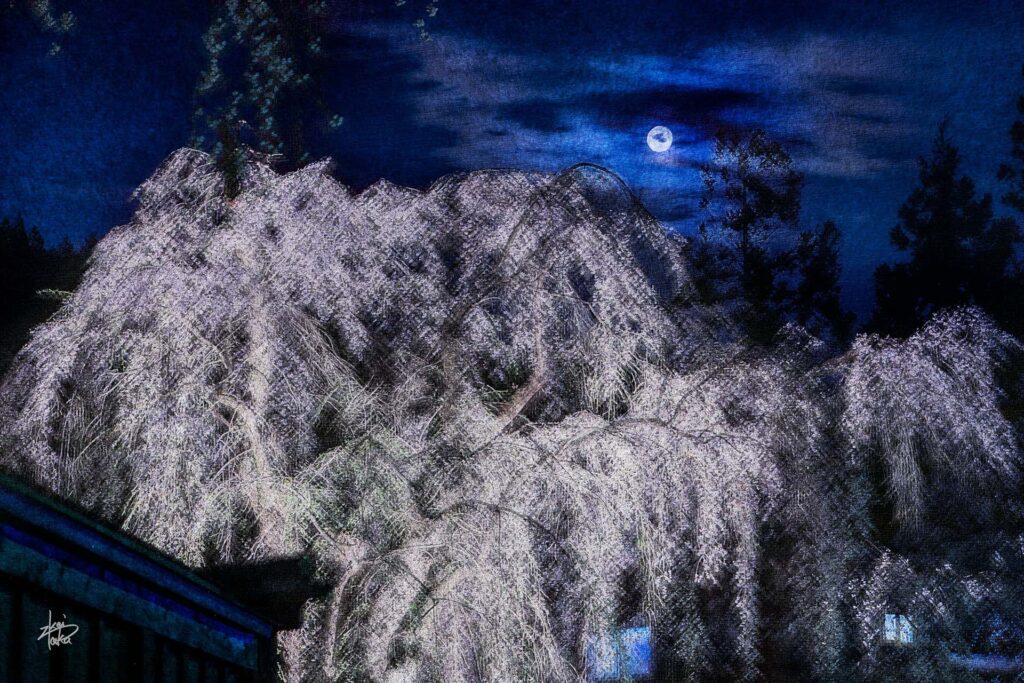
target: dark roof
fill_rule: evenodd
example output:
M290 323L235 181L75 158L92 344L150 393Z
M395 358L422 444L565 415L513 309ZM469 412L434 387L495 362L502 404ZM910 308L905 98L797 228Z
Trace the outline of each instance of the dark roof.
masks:
M185 609L196 607L247 631L267 637L281 626L253 606L244 604L222 588L156 548L106 524L66 501L60 501L8 476L0 475L0 532L16 541L48 556L114 583L122 590L146 591L155 587L181 601Z

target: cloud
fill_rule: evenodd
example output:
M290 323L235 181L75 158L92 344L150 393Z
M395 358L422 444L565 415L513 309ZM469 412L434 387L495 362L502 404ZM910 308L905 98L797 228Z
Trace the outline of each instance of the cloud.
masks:
M763 106L764 100L758 93L738 88L719 87L670 86L658 88L651 87L628 91L606 91L595 93L586 98L582 105L606 126L621 130L632 130L639 124L656 123L671 126L677 124L709 134L725 122L723 113L739 109L756 109Z
M580 161L596 162L617 170L661 220L679 225L692 222L700 189L698 166L710 159L710 139L718 127L744 128L763 127L787 146L807 173L832 177L864 177L883 170L892 163L885 151L893 149L890 138L903 134L905 114L900 107L900 75L878 56L876 43L807 34L781 46L769 39L714 44L672 55L594 53L561 60L547 51L516 52L467 34L433 32L433 41L421 42L408 27L378 22L358 27L358 35L374 40L386 63L401 66L398 86L383 86L406 112L393 124L425 132L416 144L426 166L452 168L514 167L554 171ZM668 125L676 140L670 152L656 155L645 146L644 136L653 125ZM853 52L856 64L847 66L834 52Z
M660 220L686 231L697 221L696 206L701 189L698 165L711 159L710 137L719 126L737 129L764 128L790 151L801 170L808 174L807 219L812 222L832 215L849 229L885 243L885 227L913 180L915 158L925 150L941 112L936 105L959 85L946 82L960 67L986 71L973 52L992 54L996 45L985 47L983 35L954 50L955 36L921 25L911 30L881 26L787 26L782 32L762 28L719 32L669 46L633 40L634 49L613 49L598 41L569 47L498 40L471 27L432 31L433 41L422 43L408 27L378 23L369 31L410 66L403 76L402 106L409 107L415 121L444 129L428 137L431 164L452 168L515 167L554 171L580 161L592 161L616 170ZM654 154L643 144L647 130L658 124L670 126L676 142L666 154Z
M526 128L545 133L563 133L569 131L569 127L561 121L561 116L564 106L560 103L554 101L536 98L517 102L511 102L498 105L496 115L497 120L513 123Z

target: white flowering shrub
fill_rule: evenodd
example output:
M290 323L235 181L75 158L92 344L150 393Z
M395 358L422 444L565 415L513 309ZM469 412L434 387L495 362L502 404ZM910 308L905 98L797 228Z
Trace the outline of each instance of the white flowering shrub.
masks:
M293 681L583 681L589 641L617 626L651 627L656 677L757 679L789 666L823 679L876 675L879 617L906 585L933 591L911 603L922 620L945 614L933 633L959 644L955 617L971 600L945 604L941 595L967 595L962 572L947 557L929 557L929 571L909 569L911 560L877 543L881 504L902 534L921 534L945 491L1007 493L1020 483L1016 429L1002 414L1002 376L1018 346L979 314L964 310L937 320L905 343L862 337L846 355L829 361L819 341L788 327L772 349L747 348L728 322L691 303L691 284L678 247L611 173L584 164L555 175L489 171L446 177L423 193L380 182L355 195L331 179L323 162L282 177L254 159L245 166L239 195L229 202L210 157L182 149L139 189L136 218L100 242L82 284L54 319L37 329L0 388L2 466L82 504L194 566L308 552L335 584L329 599L307 605L304 628L282 636L285 673ZM1006 577L1020 549L993 530L984 546L999 555L978 595L1010 605L1016 593Z
M997 329L990 319L974 309L960 309L937 317L904 342L870 336L859 337L853 346L845 389L848 408L843 421L858 458L878 460L894 522L900 528L917 526L925 520L927 511L949 506L950 501L985 490L988 495L957 511L966 519L987 522L993 507L1008 504L1017 516L1022 509L1015 500L1021 478L1018 436L1000 406L1005 397L997 375L1021 350L1020 342Z

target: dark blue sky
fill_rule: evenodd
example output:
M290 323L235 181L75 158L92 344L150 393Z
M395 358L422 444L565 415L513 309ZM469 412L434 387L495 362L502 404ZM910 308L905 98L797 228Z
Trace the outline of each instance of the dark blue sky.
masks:
M518 2L443 0L427 25L433 39L423 42L412 22L423 15L424 2L411 0L398 8L394 0L339 2L331 27L327 96L346 123L320 140L313 156L335 156L339 179L360 188L381 177L420 187L451 170L499 167L556 170L586 160L616 169L662 221L685 232L694 229L699 177L696 166L709 158L709 138L718 126L762 127L784 142L808 176L803 220L809 225L831 216L843 228L844 297L862 313L870 306L872 269L892 256L887 237L898 207L915 182L915 162L947 113L969 170L983 188L999 192L992 178L1006 151L1024 53L1024 2L963 3L733 2ZM53 2L76 11L80 26L57 58L46 56L51 40L27 22L4 16L0 29L0 213L21 213L51 241L105 231L130 217L129 194L170 151L188 142L193 86L203 62L200 40L209 9L207 0ZM676 139L671 151L656 155L643 141L653 125L668 125Z

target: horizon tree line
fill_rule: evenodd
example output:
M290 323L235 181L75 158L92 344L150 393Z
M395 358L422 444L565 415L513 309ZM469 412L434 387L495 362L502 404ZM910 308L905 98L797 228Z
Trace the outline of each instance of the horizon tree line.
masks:
M713 160L701 167L703 220L687 251L700 301L728 310L754 344L770 344L784 324L795 322L836 349L846 348L856 331L906 338L941 309L974 304L989 313L1003 329L1019 337L1024 335L1024 322L1018 314L1024 290L1024 269L1019 252L1024 235L1014 217L996 215L992 193L979 194L974 180L960 171L962 156L948 133L949 116L940 122L929 154L918 159L918 182L898 211L898 222L890 231L890 243L909 259L877 266L875 273L875 306L871 317L857 330L855 315L841 304L839 250L843 236L840 227L830 218L807 230L800 225L801 195L805 179L786 150L760 128L749 132L719 131L714 139ZM0 308L0 375L26 340L29 330L54 312L61 292L75 288L98 238L92 235L78 248L66 238L55 247L47 247L37 226L29 227L20 216L0 222L0 257L4 262ZM997 179L1007 187L1001 203L1024 217L1024 94L1016 101L1019 116L1010 128L1010 159L999 166ZM238 193L241 143L236 130L222 118L216 125L219 143L214 149L229 197Z
M843 307L840 297L838 251L843 234L834 221L827 219L813 229L801 229L799 215L804 178L785 149L760 129L751 132L719 131L714 140L713 160L700 169L704 186L699 206L706 212L689 252L698 291L703 303L722 306L733 314L754 343L768 344L786 322L798 323L834 346L845 347L855 330L853 315ZM891 246L908 257L897 263L883 263L875 269L875 308L860 331L905 339L939 310L971 304L985 310L1002 328L1019 337L1024 333L1020 302L1024 293L1024 264L1021 260L1022 233L1018 218L997 214L992 193L980 193L973 179L961 171L962 156L948 132L949 116L940 122L929 153L918 158L918 182L898 211L898 222L889 232ZM1021 94L1016 103L1018 117L1010 127L1010 159L999 166L997 178L1007 189L1000 199L1005 208L1024 218L1024 98Z
M701 220L698 233L687 250L701 301L728 310L754 344L768 344L785 324L795 322L837 349L846 347L857 328L855 316L842 305L839 280L842 228L830 219L810 228L800 224L801 196L805 178L786 149L761 129L745 132L724 129L715 135L712 161L702 167ZM309 160L311 123L341 126L344 118L331 110L321 86L326 68L325 30L330 11L323 1L296 4L271 0L223 0L212 5L211 22L202 39L208 62L197 80L192 143L214 155L225 178L225 193L231 198L240 191L240 172L245 147L277 158L285 167L294 168ZM1003 328L1020 337L1024 332L1016 303L1024 292L1024 274L1019 254L1022 236L1017 219L996 215L992 193L979 193L973 179L960 171L961 155L948 133L948 116L939 126L929 154L918 159L918 183L898 211L898 222L890 231L890 244L907 259L898 263L883 263L875 270L875 310L860 330L905 338L940 309L973 303L988 312ZM1000 201L1009 210L1024 216L1024 94L1017 101L1018 118L1010 128L1010 158L1000 166L997 177L1007 188ZM60 28L63 36L74 30L76 18L69 12L60 15L47 3L28 3L26 11L46 30ZM8 309L33 310L32 298L13 285L7 289ZM14 240L37 245L29 229L9 221L6 229L22 230ZM86 244L72 271L78 273L91 246ZM426 16L433 16L437 6L429 3ZM43 319L29 317L29 327ZM42 280L39 289L54 288Z
M55 312L67 294L78 285L89 255L98 240L95 236L89 236L81 246L76 246L66 236L55 246L47 246L38 227L27 225L21 216L0 219L0 335L0 378L4 374L17 352L28 340L30 330Z

